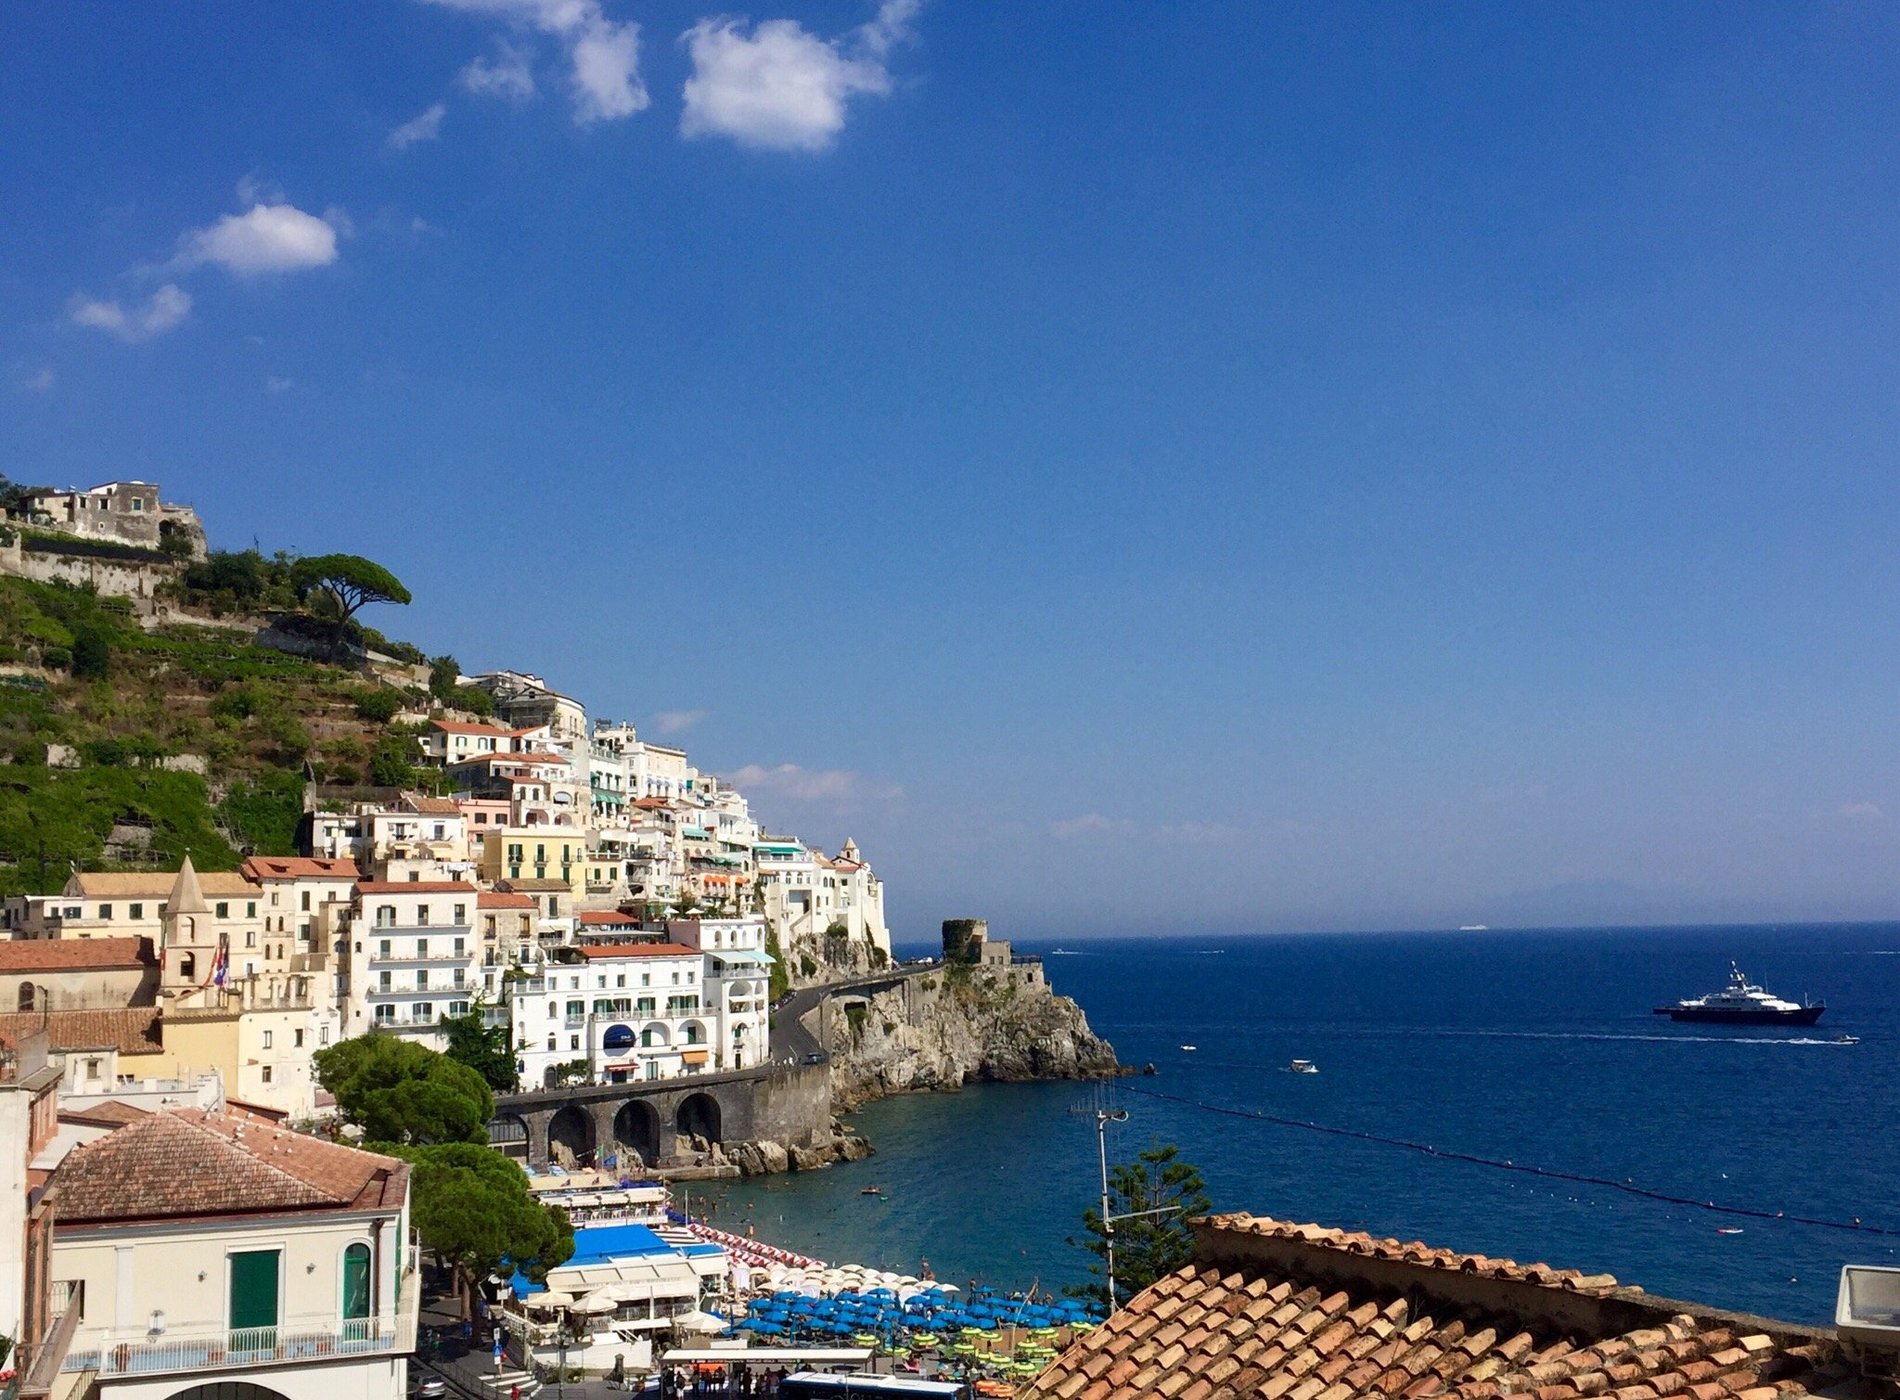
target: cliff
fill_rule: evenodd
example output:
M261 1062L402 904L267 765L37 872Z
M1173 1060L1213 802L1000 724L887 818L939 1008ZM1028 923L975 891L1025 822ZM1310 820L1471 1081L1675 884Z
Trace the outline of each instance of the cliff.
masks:
M1103 1077L1121 1072L1112 1046L1092 1032L1079 1005L1049 988L1039 962L994 965L944 964L885 986L835 995L805 1016L804 1023L830 1054L833 1102L843 1112L889 1094L927 1090L957 1091L964 1083Z

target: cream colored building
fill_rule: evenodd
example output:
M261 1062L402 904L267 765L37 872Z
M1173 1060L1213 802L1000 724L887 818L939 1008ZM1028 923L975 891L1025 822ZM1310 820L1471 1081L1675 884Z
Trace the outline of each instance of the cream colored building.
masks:
M148 1114L72 1150L54 1174L58 1205L52 1264L54 1291L80 1314L64 1367L96 1374L101 1400L166 1400L219 1394L213 1387L248 1384L289 1400L402 1400L406 1356L415 1347L420 1285L409 1227L409 1168L405 1163L289 1132L242 1112L186 1109Z
M154 1004L159 979L158 967L150 937L100 937L31 941L0 941L0 1013L113 1009Z

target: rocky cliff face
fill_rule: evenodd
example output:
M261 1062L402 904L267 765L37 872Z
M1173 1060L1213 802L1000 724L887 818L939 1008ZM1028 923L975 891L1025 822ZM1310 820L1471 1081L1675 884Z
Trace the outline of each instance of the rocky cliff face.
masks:
M807 1016L805 1023L831 1053L833 1102L844 1111L889 1094L922 1090L957 1090L966 1082L1105 1077L1121 1072L1112 1046L1092 1032L1078 1004L1053 993L1043 979L1040 965L942 967L869 994L845 994Z

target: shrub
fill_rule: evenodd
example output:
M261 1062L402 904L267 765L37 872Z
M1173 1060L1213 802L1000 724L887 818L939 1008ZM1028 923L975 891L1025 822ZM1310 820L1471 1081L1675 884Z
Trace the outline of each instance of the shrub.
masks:
M356 716L365 722L388 723L403 707L403 697L400 691L385 687L374 689L361 689L355 692L352 701Z
M97 626L87 626L76 631L72 648L71 671L75 678L86 680L102 680L107 678L111 669L111 646L105 632Z

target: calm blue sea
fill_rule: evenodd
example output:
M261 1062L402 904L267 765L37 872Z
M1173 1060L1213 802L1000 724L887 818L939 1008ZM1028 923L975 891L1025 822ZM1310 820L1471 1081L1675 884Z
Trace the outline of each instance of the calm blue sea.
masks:
M1349 1139L1209 1113L1143 1091L1427 1143L1437 1148L1633 1182L1683 1197L1900 1229L1900 925L1817 926L1253 937L1084 944L1047 962L1056 989L1076 998L1126 1062L1159 1071L1106 1090L1070 1084L991 1086L874 1104L855 1120L880 1151L871 1161L812 1174L746 1182L713 1194L721 1224L751 1219L761 1235L824 1257L914 1272L925 1257L945 1280L1058 1284L1078 1279L1087 1261L1065 1243L1097 1185L1093 1110L1102 1100L1131 1114L1109 1137L1112 1157L1171 1140L1204 1170L1215 1205L1614 1275L1656 1293L1807 1321L1827 1320L1842 1262L1900 1263L1900 1236L1844 1232L1781 1220L1743 1220ZM1813 1031L1678 1026L1648 1013L1653 1004L1718 988L1731 958L1778 996L1824 999L1831 1009ZM1317 1061L1322 1073L1301 1077L1281 1069L1294 1056ZM858 1194L870 1183L886 1188L886 1201Z

